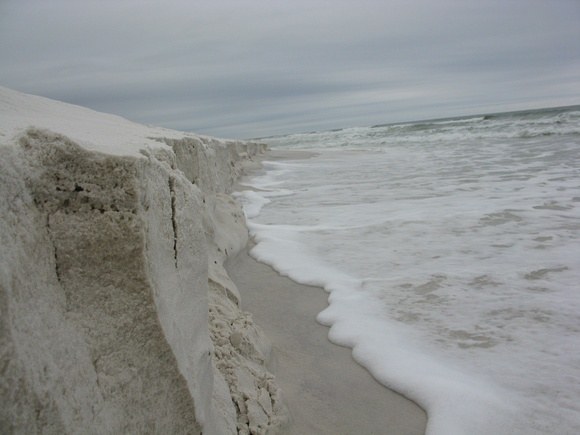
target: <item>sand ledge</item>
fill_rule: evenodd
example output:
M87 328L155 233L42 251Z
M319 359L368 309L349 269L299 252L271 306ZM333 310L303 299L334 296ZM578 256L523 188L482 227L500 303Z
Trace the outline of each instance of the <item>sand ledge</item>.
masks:
M175 433L208 434L263 433L275 431L288 419L277 385L264 364L270 350L264 335L239 307L239 293L222 266L226 257L245 247L248 236L241 208L227 193L242 170L241 163L264 151L264 144L222 140L138 125L121 118L62 103L0 88L0 220L0 367L0 428L2 433Z
M417 407L378 385L350 356L350 351L327 342L325 328L314 323L314 316L326 303L323 292L300 289L262 264L245 262L248 234L242 210L229 194L240 173L259 167L257 156L265 151L265 144L217 139L136 124L122 118L0 87L0 210L0 368L0 433L161 433L221 434L309 433L421 433L425 417ZM291 425L279 383L283 383L293 420ZM253 319L267 328L273 347ZM229 258L232 269L228 273L223 264ZM266 369L267 365L278 373L278 380ZM274 151L267 158L279 158ZM240 308L249 308L253 316Z

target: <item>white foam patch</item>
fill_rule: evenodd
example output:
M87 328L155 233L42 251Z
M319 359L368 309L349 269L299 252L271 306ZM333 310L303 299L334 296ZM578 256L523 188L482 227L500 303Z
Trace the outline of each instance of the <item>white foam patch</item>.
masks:
M475 119L441 124L447 138L463 134L462 142L428 139L424 141L388 141L373 129L300 135L302 143L319 142L324 149L343 140L366 151L320 152L320 156L286 165L274 164L256 183L267 189L291 191L291 195L274 197L249 224L257 244L251 254L300 283L322 286L329 292L329 307L317 316L320 322L331 327L329 338L336 343L352 347L354 357L381 382L417 401L429 413L428 434L534 434L575 433L580 424L580 385L575 380L580 377L580 293L577 286L580 279L580 209L578 136L554 133L560 124L550 124L545 134L532 139L508 134L511 130L542 129L543 121L535 118L527 123ZM484 129L484 123L493 124L486 140L466 140L466 127ZM564 130L577 130L580 118L571 113ZM367 145L384 141L381 149L373 153ZM406 128L408 137L420 138L416 130ZM293 147L298 136L288 138Z
M267 198L253 191L244 191L240 192L236 192L232 195L235 197L241 202L246 218L253 218L258 216L263 206L270 202Z
M309 253L304 244L299 242L302 232L297 227L293 230L283 226L250 224L251 233L257 243L250 253L254 258L275 268L279 273L305 285L319 286L329 292L329 306L316 317L319 323L330 327L329 339L336 344L352 348L355 360L368 369L378 381L412 399L419 401L429 414L428 433L453 435L476 434L483 427L496 429L498 433L510 427L513 416L519 411L510 393L466 374L449 362L440 361L432 355L426 357L419 349L420 337L392 322L386 322L382 312L382 304L366 292L361 281L327 265L320 258ZM449 419L449 414L462 417ZM479 402L477 408L472 405Z

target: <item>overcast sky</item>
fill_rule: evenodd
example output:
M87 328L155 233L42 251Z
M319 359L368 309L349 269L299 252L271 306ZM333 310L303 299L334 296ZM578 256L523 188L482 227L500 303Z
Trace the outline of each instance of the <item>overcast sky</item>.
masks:
M121 115L135 121L225 137L250 138L286 133L542 107L580 104L580 0L219 0L0 0L0 85Z

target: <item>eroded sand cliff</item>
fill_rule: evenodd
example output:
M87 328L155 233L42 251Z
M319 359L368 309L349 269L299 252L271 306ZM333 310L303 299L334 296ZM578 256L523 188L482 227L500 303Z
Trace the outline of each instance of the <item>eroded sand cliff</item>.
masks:
M220 140L135 124L121 118L0 88L0 371L0 425L1 433L196 433L212 434L276 432L288 419L279 389L264 364L269 355L269 344L249 314L241 311L238 291L222 266L226 258L244 248L248 237L242 210L228 194L245 161L266 150L263 144Z

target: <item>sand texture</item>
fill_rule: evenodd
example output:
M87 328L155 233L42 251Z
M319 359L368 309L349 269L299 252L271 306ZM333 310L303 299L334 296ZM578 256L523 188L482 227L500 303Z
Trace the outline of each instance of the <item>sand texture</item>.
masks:
M115 116L0 88L0 433L89 434L138 433L223 435L276 432L287 420L278 385L264 366L271 348L263 333L239 307L239 293L223 267L224 260L246 246L248 236L241 207L227 194L242 170L241 163L264 151L264 144L221 140L139 125Z

